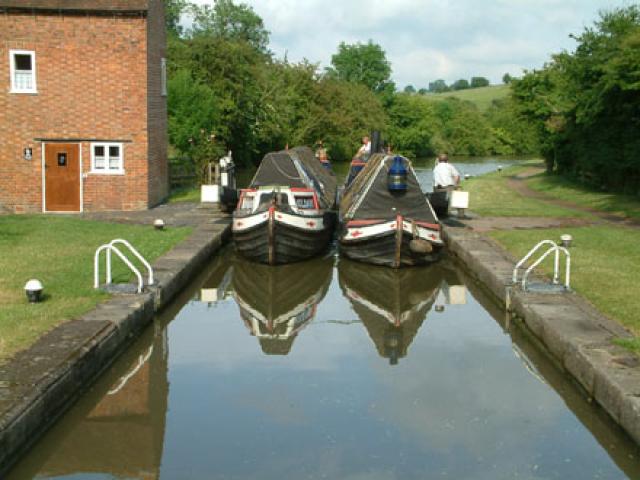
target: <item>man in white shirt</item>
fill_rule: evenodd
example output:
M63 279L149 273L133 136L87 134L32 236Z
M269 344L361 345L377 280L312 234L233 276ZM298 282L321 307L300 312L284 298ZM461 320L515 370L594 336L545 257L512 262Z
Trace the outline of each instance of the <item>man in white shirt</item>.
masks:
M364 136L362 139L362 145L359 149L356 154L356 158L357 157L363 158L367 156L371 153L371 144L370 140L368 136Z
M447 154L440 154L438 158L438 162L435 167L433 173L435 190L445 190L452 191L460 182L460 174L454 166L448 163L448 158Z

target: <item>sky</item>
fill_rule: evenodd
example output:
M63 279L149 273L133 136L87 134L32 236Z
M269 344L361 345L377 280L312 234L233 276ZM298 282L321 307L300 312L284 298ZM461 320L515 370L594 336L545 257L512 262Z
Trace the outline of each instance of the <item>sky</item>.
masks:
M487 77L493 83L500 83L505 72L518 77L523 70L541 67L553 53L574 48L576 42L568 35L580 33L597 19L599 11L632 4L632 0L365 0L242 0L236 2L249 4L261 17L270 33L270 49L279 59L287 55L289 61L297 62L305 58L324 67L328 66L341 41L351 43L373 41L383 48L392 67L392 78L400 89L409 84L417 88L427 87L429 82L441 78L450 83L458 79L479 76ZM192 0L195 4L211 3L211 0Z

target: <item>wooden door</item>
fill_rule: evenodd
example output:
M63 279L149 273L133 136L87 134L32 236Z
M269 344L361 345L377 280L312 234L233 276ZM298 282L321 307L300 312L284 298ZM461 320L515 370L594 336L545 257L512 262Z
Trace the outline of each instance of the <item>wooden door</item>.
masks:
M80 212L80 169L79 144L65 144L51 143L45 145L45 211L54 212Z

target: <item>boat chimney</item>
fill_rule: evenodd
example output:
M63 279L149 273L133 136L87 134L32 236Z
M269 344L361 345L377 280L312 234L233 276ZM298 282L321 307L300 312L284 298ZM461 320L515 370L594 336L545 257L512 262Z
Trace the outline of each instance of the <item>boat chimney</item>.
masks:
M374 129L371 133L371 154L378 153L383 153L383 144L381 135L380 131Z

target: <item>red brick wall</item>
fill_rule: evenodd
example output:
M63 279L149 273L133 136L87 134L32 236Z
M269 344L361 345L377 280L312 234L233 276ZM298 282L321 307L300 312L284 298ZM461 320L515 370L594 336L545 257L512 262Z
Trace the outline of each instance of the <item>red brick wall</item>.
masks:
M82 142L84 210L124 209L143 209L157 202L158 193L152 200L149 178L150 158L148 150L151 134L166 140L166 125L163 136L151 131L148 124L147 103L148 74L147 65L147 20L143 17L48 14L0 14L0 203L14 211L42 211L42 174L41 165L42 145L34 138L79 139L92 139L124 141L124 175L96 175L90 173L90 150L88 141ZM9 49L34 50L36 54L37 94L10 94ZM34 151L34 160L22 160L22 149L31 146ZM152 168L161 170L159 159Z

